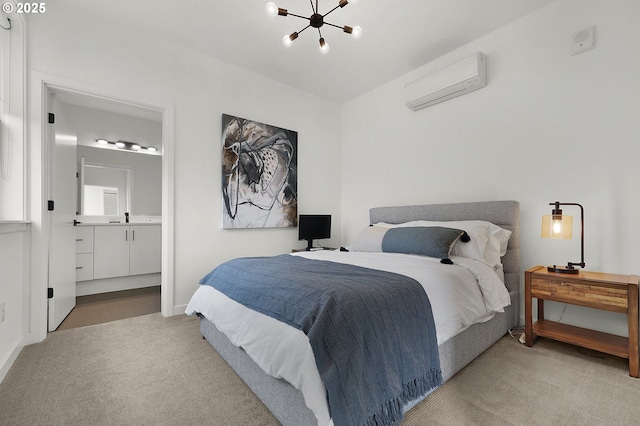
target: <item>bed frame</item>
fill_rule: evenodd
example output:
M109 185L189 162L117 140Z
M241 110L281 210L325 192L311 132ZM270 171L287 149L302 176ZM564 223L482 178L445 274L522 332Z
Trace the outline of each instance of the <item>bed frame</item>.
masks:
M472 326L445 342L439 346L440 362L444 380L448 379L478 356L519 323L520 279L520 258L519 203L515 201L490 201L480 202L392 207L370 208L370 223L384 222L391 223L400 223L417 220L445 221L450 220L485 220L512 231L506 254L502 259L505 276L505 284L511 296L512 305L506 308L504 313L496 314L490 321ZM301 392L282 379L276 379L266 374L242 349L235 346L208 320L201 318L200 325L201 333L284 426L296 426L313 425L317 423L315 416L306 406Z

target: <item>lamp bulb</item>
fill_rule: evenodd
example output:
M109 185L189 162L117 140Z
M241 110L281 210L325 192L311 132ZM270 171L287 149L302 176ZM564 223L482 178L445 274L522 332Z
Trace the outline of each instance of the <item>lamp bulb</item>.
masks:
M285 47L289 47L293 44L293 40L291 38L288 34L284 36L282 40L283 44Z
M320 38L320 44L319 49L321 54L326 54L328 53L330 48L328 43L323 39L325 38Z
M556 221L553 221L553 225L552 230L553 234L561 234L562 232L562 222L558 220L554 220Z
M362 34L362 28L359 26L355 26L352 28L352 32L351 34L353 38L358 39L359 39Z
M277 5L273 2L268 2L265 7L266 13L270 16L276 16L278 13L278 9Z

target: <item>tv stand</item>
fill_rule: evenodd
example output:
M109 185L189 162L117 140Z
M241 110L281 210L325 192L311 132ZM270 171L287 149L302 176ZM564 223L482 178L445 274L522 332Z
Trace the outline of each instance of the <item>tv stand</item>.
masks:
M307 240L308 244L305 250L308 251L312 251L313 247L313 239L309 239Z

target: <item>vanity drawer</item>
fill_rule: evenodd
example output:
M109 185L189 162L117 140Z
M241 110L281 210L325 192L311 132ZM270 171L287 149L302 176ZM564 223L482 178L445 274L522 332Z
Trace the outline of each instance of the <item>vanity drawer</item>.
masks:
M93 253L81 253L76 255L76 281L84 281L93 280L94 276L93 271Z
M76 253L93 253L94 227L92 226L77 226L76 229Z

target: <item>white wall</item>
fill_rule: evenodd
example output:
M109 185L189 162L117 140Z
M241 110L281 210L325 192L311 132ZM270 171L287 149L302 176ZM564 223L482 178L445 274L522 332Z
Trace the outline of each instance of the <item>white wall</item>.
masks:
M29 236L28 225L21 223L0 223L0 304L4 304L4 321L0 323L0 383L24 344L22 339L27 330L29 322L25 315L29 294L24 292L24 283L28 282L28 269L29 265L27 248Z
M342 106L342 179L343 243L350 243L367 223L369 206L510 199L521 202L521 266L523 271L533 266L580 260L579 238L568 242L540 239L541 215L550 213L549 201L580 202L585 208L585 258L587 269L628 274L640 274L640 249L636 240L640 230L637 214L640 204L637 194L640 175L637 161L640 156L640 83L640 57L635 52L633 41L640 40L640 2L633 0L560 0ZM430 71L480 50L488 56L488 87L414 113L403 104L402 91L404 84ZM562 321L626 335L626 322L624 316L568 307ZM591 25L597 26L596 49L574 56L569 53L571 34ZM547 310L548 318L558 319L563 312L557 304ZM579 211L566 207L565 214L574 214L576 227L579 223Z
M30 18L29 51L30 68L38 72L105 88L105 92L126 93L129 99L156 99L163 104L173 105L175 113L175 260L175 280L174 305L184 306L197 287L199 279L223 260L244 255L279 254L303 245L297 238L297 229L221 230L221 114L227 113L298 131L298 189L299 213L327 212L334 215L336 222L340 222L339 199L340 172L339 149L340 110L338 105L219 61L165 42L128 33L120 28L87 21L86 17L57 12L53 7L47 14ZM340 241L339 227L335 229L335 241Z
M66 113L77 132L78 145L83 145L95 147L97 139L101 138L114 142L119 140L137 143L142 146L155 146L158 150L158 156L161 151L162 135L161 116L157 121L129 115L61 102L60 106Z

